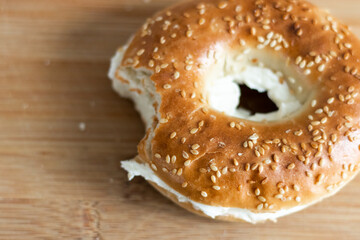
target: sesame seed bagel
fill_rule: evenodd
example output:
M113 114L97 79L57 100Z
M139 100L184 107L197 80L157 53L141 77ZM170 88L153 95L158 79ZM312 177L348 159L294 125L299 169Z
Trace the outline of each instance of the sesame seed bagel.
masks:
M230 220L241 220L254 223L276 218L302 209L335 193L355 176L360 167L360 154L359 121L360 101L358 93L360 89L359 41L349 29L327 13L305 1L289 0L232 0L227 1L209 0L194 0L177 4L158 13L148 20L128 43L116 52L109 74L116 91L134 101L146 124L147 133L138 146L138 158L130 162L123 162L123 166L129 173L130 178L136 175L142 176L168 197L188 209L209 217ZM241 78L244 69L261 69L280 73L279 84L285 85L297 103L296 107L281 108L288 100L278 103L280 115L274 118L255 119L228 114L210 105L212 80ZM274 87L272 94L279 99L283 94Z

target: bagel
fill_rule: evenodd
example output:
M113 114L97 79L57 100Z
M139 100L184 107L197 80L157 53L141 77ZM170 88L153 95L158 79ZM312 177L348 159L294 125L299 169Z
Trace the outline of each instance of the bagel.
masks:
M142 176L163 194L176 203L188 210L207 217L231 221L243 221L254 223L270 220L301 210L334 194L353 178L360 169L360 152L359 123L360 101L359 96L360 84L359 41L349 28L324 11L305 1L289 0L195 0L179 3L155 14L141 28L123 47L119 48L112 60L109 75L115 90L122 96L133 100L146 125L146 134L138 146L138 156L132 160L120 162L131 180L134 176ZM278 109L268 113L253 113L239 106L240 89L239 84L267 94Z

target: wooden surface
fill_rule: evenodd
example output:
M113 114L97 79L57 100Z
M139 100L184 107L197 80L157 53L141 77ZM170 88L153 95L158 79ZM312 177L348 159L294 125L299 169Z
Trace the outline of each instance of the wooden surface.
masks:
M174 1L158 0L147 1L139 0L0 0L0 239L244 239L360 239L360 176L334 197L297 214L280 219L277 224L269 223L256 225L218 222L195 216L181 209L152 189L144 180L137 178L131 182L127 182L126 173L119 168L119 160L130 158L136 154L136 146L144 132L142 124L130 101L120 98L111 90L109 81L106 76L109 65L109 59L117 48L139 27L146 17ZM360 37L360 0L318 0L314 2L326 8L349 25Z

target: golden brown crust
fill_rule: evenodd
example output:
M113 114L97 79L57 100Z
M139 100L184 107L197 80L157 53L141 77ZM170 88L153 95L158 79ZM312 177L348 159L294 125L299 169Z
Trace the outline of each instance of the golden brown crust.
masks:
M308 204L336 190L348 182L360 167L359 137L360 85L359 42L346 26L307 2L292 0L264 0L202 1L196 0L178 4L158 13L143 26L131 41L123 59L122 67L146 68L154 72L151 78L162 101L158 109L163 119L157 119L158 125L151 143L151 153L145 149L145 137L139 147L139 153L150 165L161 179L177 191L195 201L214 206L245 208L255 212L273 211ZM205 74L215 61L209 54L209 49L220 52L248 48L261 48L261 37L278 37L263 47L277 58L286 57L289 64L313 94L304 104L303 110L296 115L284 120L265 124L227 116L208 107L203 88Z

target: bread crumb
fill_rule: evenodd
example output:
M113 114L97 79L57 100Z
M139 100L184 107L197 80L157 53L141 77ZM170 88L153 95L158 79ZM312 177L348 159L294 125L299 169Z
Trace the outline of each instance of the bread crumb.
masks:
M82 122L80 122L78 126L80 131L85 131L86 129L86 123Z

